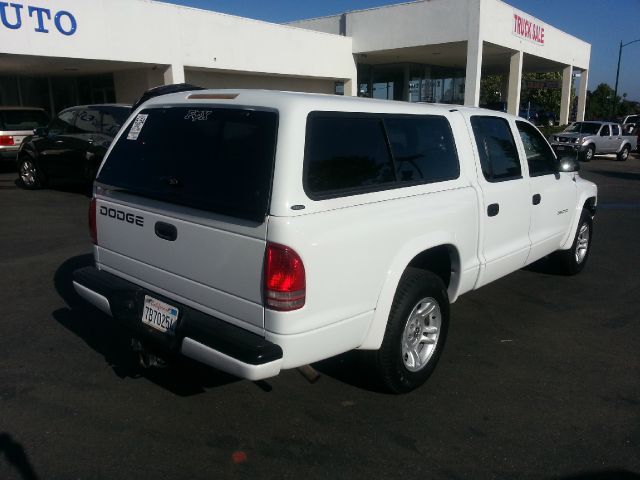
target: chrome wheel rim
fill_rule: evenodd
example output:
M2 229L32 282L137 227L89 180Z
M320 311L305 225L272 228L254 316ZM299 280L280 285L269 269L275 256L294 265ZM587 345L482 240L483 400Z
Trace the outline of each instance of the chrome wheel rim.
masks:
M578 264L582 263L586 257L588 250L589 246L590 234L589 227L587 223L583 223L580 227L576 243L575 259Z
M586 154L586 158L589 159L589 160L593 158L594 154L594 152L592 148L588 148Z
M28 186L33 186L35 183L36 175L36 171L35 167L31 161L26 160L21 163L20 170L20 177L23 183Z
M417 372L424 368L428 363L435 351L441 329L442 317L438 302L434 298L426 297L419 301L412 310L406 322L402 338L402 357L405 368L412 372Z
M626 148L624 148L622 152L621 157L624 160L626 160L628 156L629 152L630 151Z

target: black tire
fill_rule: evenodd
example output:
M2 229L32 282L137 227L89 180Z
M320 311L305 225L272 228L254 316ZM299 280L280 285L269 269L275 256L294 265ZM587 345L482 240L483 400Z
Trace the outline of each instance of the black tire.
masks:
M556 272L563 275L575 275L582 271L586 264L590 254L593 235L593 223L591 213L583 209L571 248L567 250L561 250L554 252L551 256ZM585 242L585 232L586 234L586 245ZM586 250L581 250L586 247Z
M593 158L595 155L595 148L593 145L589 145L586 150L582 152L581 159L583 162L590 162Z
M396 393L407 393L424 384L434 370L439 359L446 339L449 321L449 302L447 292L441 279L431 272L409 267L403 274L394 298L381 348L375 353L376 370L382 383L389 391ZM414 348L410 351L425 358L413 363L413 368L407 366L415 358L404 352L409 346L405 341L409 336ZM424 329L438 329L437 333L428 333ZM425 310L422 317L418 313L421 305ZM430 306L435 304L436 308L430 310Z
M617 160L620 161L626 161L628 158L630 151L630 147L629 145L625 145L621 151L617 153Z
M23 155L18 161L17 170L20 181L22 185L25 189L33 190L41 188L44 186L44 182L34 159L29 155Z

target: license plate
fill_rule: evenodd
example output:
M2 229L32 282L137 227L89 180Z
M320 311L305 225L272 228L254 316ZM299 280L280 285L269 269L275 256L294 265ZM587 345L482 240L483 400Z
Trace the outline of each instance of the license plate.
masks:
M179 310L175 307L149 296L145 295L144 306L142 314L142 322L159 331L165 333L174 334L176 326Z

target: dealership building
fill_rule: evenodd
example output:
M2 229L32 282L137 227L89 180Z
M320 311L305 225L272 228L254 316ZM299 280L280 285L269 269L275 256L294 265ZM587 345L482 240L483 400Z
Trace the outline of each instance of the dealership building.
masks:
M523 88L561 88L560 122L567 123L572 97L577 94L576 117L583 120L588 79L590 45L499 0L423 0L357 11L282 25L148 0L16 0L0 2L0 105L40 106L52 113L70 105L113 102L132 103L147 89L159 85L185 82L210 88L258 88L366 96L416 102L436 102L479 106L481 76L499 74L505 79L498 93L511 113L517 113ZM561 72L562 81L538 84L522 83L523 72Z

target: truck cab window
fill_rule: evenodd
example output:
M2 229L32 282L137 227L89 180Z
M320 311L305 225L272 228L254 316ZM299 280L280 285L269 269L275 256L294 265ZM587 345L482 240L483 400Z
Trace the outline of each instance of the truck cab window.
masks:
M555 155L553 153L549 145L536 128L525 122L519 121L515 121L524 147L529 169L529 173L531 177L550 174L555 174L557 171Z

